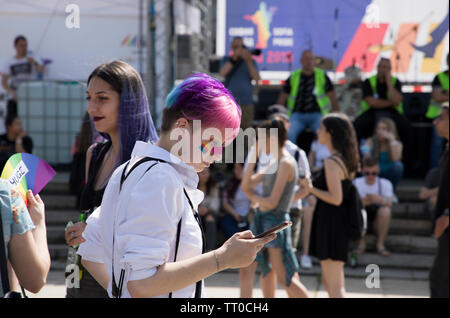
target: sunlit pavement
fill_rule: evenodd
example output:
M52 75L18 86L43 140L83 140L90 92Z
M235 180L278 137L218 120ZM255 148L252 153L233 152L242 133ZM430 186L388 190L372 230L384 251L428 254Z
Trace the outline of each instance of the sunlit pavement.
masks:
M423 280L389 279L388 278L380 279L379 288L370 288L366 287L366 279L362 278L346 278L346 297L351 298L417 298L429 297L429 281ZM235 271L229 271L216 274L205 280L206 292L208 298L238 298L240 294L239 285L239 274ZM54 271L49 273L46 286L37 294L28 293L29 298L61 298L65 297L65 288L64 273L61 271ZM310 297L319 298L326 298L328 296L322 285L318 276L302 276L301 281L310 292ZM259 279L255 278L254 298L263 298L262 292L259 286ZM276 298L286 298L287 294L280 286L276 292Z

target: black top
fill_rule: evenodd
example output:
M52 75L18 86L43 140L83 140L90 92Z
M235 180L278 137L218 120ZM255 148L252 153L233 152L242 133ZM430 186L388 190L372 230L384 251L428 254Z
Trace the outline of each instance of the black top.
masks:
M439 169L441 178L440 178L438 195L435 209L434 218L434 222L444 213L445 209L449 209L449 150L449 146L447 142L445 151L441 158ZM433 226L434 228L434 223Z
M376 98L388 100L387 96L388 92L387 84L385 83L380 83L378 79L377 77L377 93L375 96L370 84L369 79L366 79L363 84L363 99L367 97L372 97L372 96ZM402 92L402 83L397 79L395 84L394 86L396 90L400 93Z
M99 171L104 158L110 147L112 143L109 141L103 143L99 143L93 150L88 173L88 179L82 193L80 201L80 207L81 211L92 209L100 206L102 201L103 196L106 186L99 190L95 190L94 187L95 180Z
M347 257L349 245L349 240L347 230L347 221L345 199L352 184L351 179L346 179L341 181L343 196L343 200L340 206L336 206L317 199L317 202L313 217L310 240L310 254L320 260L331 259L337 261L347 262ZM315 175L313 182L315 188L326 191L328 190L324 168Z
M3 168L10 156L14 155L16 153L15 148L15 141L13 141L9 140L7 134L2 134L4 135L0 135L0 169L2 170ZM22 140L22 145L24 149L26 152L31 154L33 149L33 143L31 138L27 136L25 136Z
M310 75L306 75L302 71L300 78L299 90L296 98L294 112L320 112L320 110L316 97L313 93L315 86L315 80L314 73ZM327 75L325 75L326 80L325 87L325 92L327 93L335 89L331 81ZM291 77L289 77L286 81L283 87L283 91L288 94L292 93L291 92L291 87L290 83Z

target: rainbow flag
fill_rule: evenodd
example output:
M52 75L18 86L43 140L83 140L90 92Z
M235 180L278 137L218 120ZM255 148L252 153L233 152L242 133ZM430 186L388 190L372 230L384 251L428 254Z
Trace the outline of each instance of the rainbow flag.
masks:
M11 156L6 163L1 174L0 178L7 179L15 190L20 194L27 205L28 205L26 194L29 189L33 191L34 196L41 191L55 175L56 173L52 167L48 163L36 156L26 153L18 153Z

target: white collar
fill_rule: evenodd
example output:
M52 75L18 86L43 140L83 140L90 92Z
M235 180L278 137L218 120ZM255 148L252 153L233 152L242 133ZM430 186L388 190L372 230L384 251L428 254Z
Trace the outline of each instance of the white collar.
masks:
M185 185L189 188L193 189L197 189L199 178L194 168L188 165L184 162L178 157L172 154L166 150L158 146L151 142L137 141L134 147L132 152L132 156L147 157L151 157L156 159L160 159L165 161L175 168L182 180Z

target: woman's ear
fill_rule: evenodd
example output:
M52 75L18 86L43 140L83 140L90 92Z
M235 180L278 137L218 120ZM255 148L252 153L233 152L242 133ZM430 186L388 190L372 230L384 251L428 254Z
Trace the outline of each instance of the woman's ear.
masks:
M185 118L181 117L176 120L174 128L183 128L188 129L189 127L189 121Z

